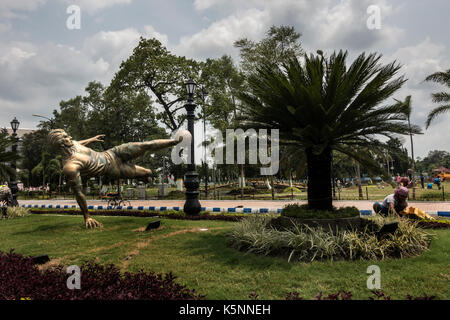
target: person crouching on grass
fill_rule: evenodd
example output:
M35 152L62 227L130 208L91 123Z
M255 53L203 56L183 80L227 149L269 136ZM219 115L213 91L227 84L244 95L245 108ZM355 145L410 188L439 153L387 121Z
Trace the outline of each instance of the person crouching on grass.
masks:
M393 194L386 196L382 203L376 202L374 203L373 208L375 212L385 216L392 212L398 216L399 216L402 211L407 208L408 204L407 200L408 198L409 192L408 188L402 186L395 189Z

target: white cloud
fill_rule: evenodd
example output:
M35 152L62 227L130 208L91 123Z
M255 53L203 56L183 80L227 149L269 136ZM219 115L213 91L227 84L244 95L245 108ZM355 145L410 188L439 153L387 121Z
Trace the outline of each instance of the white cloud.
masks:
M89 13L89 14L93 14L103 9L109 8L114 6L117 5L129 4L133 1L131 0L61 0L63 1L69 5L76 5L80 6L82 12L85 11Z
M108 70L108 64L101 58L95 61L86 54L68 46L58 45L51 43L47 43L37 46L23 42L19 43L2 44L0 47L6 50L1 50L0 65L0 119L4 120L16 116L28 128L39 122L30 115L36 113L50 115L52 110L56 108L61 100L71 98L78 94L81 94L89 81L96 80L104 81Z
M148 38L155 38L161 42L163 44L161 45L167 46L169 45L168 36L164 34L162 34L156 31L153 26L149 25L145 25L147 26L144 26L144 32L143 37Z
M0 23L0 34L3 33L5 33L11 30L11 26L12 27L10 23Z
M30 12L35 10L41 5L45 4L46 0L0 0L0 17L8 19L15 18L22 18L25 16L19 12L25 11Z
M191 36L182 37L179 44L175 48L176 54L184 55L195 58L215 57L232 53L234 41L245 36L251 39L257 39L263 36L267 26L269 19L268 13L257 9L249 9L244 11L240 11L226 18L212 24L207 28Z
M326 52L342 48L352 50L382 50L397 43L403 35L403 29L382 22L397 9L384 0L342 0L337 3L331 0L318 0L314 1L302 0L252 0L248 1L226 0L196 0L194 6L198 11L215 8L225 12L232 11L229 15L195 34L181 38L180 43L177 48L180 52L196 57L218 56L230 50L235 40L245 37L255 40L260 40L271 25L290 25L295 27L296 31L303 34L301 40L305 49L315 52L319 48ZM368 30L367 25L367 8L374 4L379 6L381 11L382 27L378 30Z
M14 116L21 116L24 127L32 127L39 122L34 118L30 114L39 113L49 116L53 109L57 108L60 101L68 99L84 93L84 89L89 81L97 80L107 85L119 68L121 62L131 55L134 47L138 44L140 36L157 38L166 45L168 41L167 35L158 32L151 26L145 26L143 32L131 28L115 31L102 31L86 38L80 50L66 45L57 44L50 42L38 45L27 42L18 42L0 43L0 106L0 119L8 119Z
M126 59L131 54L133 49L137 44L139 40L140 34L136 29L129 28L117 31L102 31L97 33L92 36L87 38L84 42L82 51L84 52L95 61L101 58L109 63L111 69L117 69L122 60Z
M238 10L242 10L250 8L262 7L266 5L271 1L263 0L248 0L244 1L238 0L194 0L194 8L199 11L210 9L215 7L224 12L233 12ZM277 2L276 0L273 2Z
M449 89L432 82L425 82L424 79L429 75L437 71L442 71L447 70L450 64L450 60L446 53L448 49L442 44L437 44L428 38L416 44L397 49L394 53L383 57L384 63L396 60L403 65L401 71L408 80L400 90L395 94L394 98L404 100L407 95L411 95L412 103L412 122L422 127L424 134L415 136L414 141L415 156L419 156L423 157L427 155L428 151L436 149L445 150L450 150L450 141L446 138L450 121L450 114L445 114L436 119L426 131L425 128L425 122L429 112L439 104L432 103L431 93ZM404 145L410 150L409 144Z

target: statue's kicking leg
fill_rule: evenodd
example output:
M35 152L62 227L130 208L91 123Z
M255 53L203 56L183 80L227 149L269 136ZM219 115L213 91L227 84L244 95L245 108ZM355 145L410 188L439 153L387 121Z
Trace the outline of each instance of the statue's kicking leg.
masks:
M184 139L180 136L179 140L171 139L159 139L150 141L142 142L136 142L126 143L115 147L109 150L116 154L123 162L127 162L140 156L148 151L156 151L176 145Z
M148 178L150 178L152 174L152 171L143 167L129 163L126 163L121 165L119 169L120 171L120 175L122 178L133 179L137 179L141 180L148 181Z
M71 174L66 174L69 181L69 184L74 191L77 202L84 216L85 224L86 228L91 228L104 227L101 223L92 218L88 212L88 208L85 196L82 192L82 182L81 177L78 171Z

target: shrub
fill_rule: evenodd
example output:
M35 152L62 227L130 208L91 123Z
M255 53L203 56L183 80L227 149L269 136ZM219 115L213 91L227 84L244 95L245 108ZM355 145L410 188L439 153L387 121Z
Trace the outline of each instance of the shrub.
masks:
M248 186L246 186L243 188L244 194L251 194L258 193L254 187ZM230 190L227 194L230 195L240 195L241 193L241 189L239 186L238 188L234 188Z
M294 193L301 193L301 190L295 187L288 187L284 189L283 192L284 193L289 193L293 192Z
M307 204L302 205L296 204L289 204L284 206L280 216L286 216L286 217L306 219L324 219L343 218L359 216L360 214L359 210L355 207L345 207L337 209L334 206L332 211L318 210L314 210L309 208Z
M19 206L12 206L14 207L9 206L7 209L6 214L7 212L7 218L13 218L22 217L26 216L30 214L30 210L28 208L24 208Z
M81 290L71 290L67 288L67 280L70 275L60 266L41 272L33 263L31 258L27 258L11 251L7 254L0 252L0 299L17 300L23 299L40 300L122 300L179 300L204 299L204 296L198 295L195 290L190 290L183 286L174 282L175 278L171 273L165 274L146 273L142 271L134 274L126 272L123 276L115 265L102 266L92 262L86 263L80 266L81 274Z
M350 260L364 259L377 260L390 257L403 258L417 255L428 249L432 237L417 227L417 223L402 219L398 221L398 228L395 233L380 237L367 227L360 231L332 230L327 231L321 228L313 228L294 224L293 228L280 231L270 227L270 217L256 216L244 219L236 225L228 235L228 241L229 245L240 250L267 255L279 255L288 257L288 261L295 259L302 261L327 260L345 259ZM386 218L377 217L374 222L380 225L394 218Z

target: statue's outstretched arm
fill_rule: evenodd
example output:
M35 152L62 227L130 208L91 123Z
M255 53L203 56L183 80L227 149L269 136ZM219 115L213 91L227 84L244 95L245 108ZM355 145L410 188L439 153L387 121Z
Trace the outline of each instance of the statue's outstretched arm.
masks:
M78 170L71 170L65 174L67 178L70 186L73 190L78 204L84 216L85 221L85 225L87 228L91 228L101 227L102 224L95 220L91 218L88 209L86 198L82 191L82 182L80 174Z
M86 145L93 142L103 142L104 140L105 135L103 134L84 140L78 141L78 143L85 146Z

